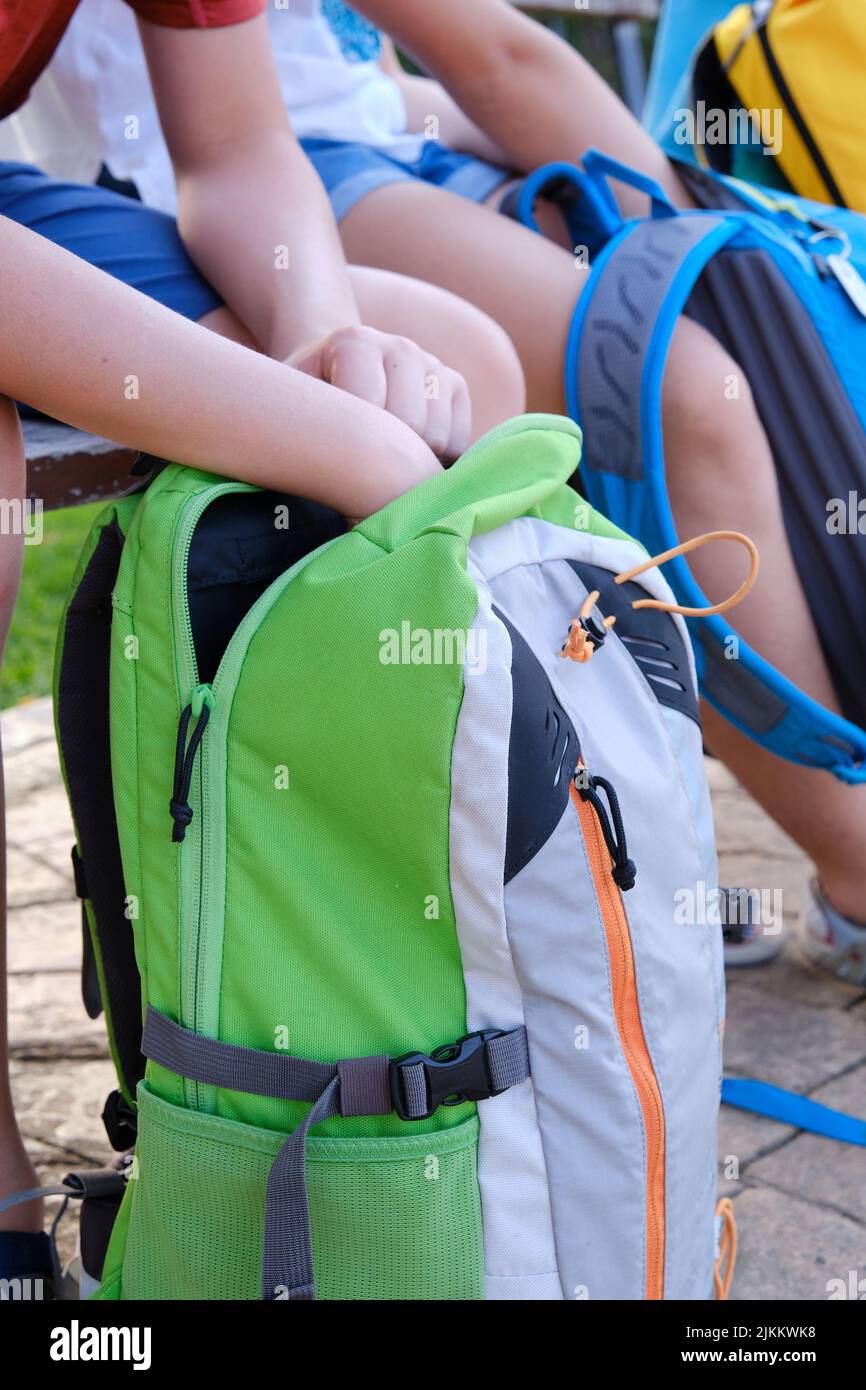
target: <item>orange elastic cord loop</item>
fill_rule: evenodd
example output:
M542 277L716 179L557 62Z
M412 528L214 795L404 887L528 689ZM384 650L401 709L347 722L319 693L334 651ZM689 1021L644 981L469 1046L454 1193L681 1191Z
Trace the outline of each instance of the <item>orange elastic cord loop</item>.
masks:
M588 593L581 607L578 617L570 624L566 641L560 652L560 657L569 659L582 664L590 659L595 649L592 637L581 624L580 619L587 618L600 597L599 591L593 590ZM612 615L603 619L603 626L609 629L616 622L616 616Z
M751 589L757 577L759 568L759 554L755 543L745 534L735 531L720 530L697 536L645 561L631 569L616 576L615 583L621 584L650 569L716 540L732 540L744 545L750 554L751 565L749 574L734 594L726 600L715 605L701 608L681 606L654 599L640 599L631 604L633 608L652 608L685 616L706 617L726 612L744 599Z
M716 1213L722 1224L719 1242L719 1254L715 1261L713 1275L715 1300L727 1301L734 1273L737 1251L737 1229L731 1198L723 1198L718 1203Z

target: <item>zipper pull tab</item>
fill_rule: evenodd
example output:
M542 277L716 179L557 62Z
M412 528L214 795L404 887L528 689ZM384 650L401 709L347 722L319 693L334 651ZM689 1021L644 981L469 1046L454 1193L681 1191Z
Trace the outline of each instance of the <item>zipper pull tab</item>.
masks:
M214 700L212 688L209 684L199 684L193 690L190 701L181 714L176 745L173 792L169 807L173 823L172 842L179 843L184 840L187 826L192 822L193 812L188 800L196 755L209 719ZM196 721L187 746L187 737L191 720Z
M636 867L633 860L628 857L625 831L617 795L611 783L604 778L590 775L585 767L580 766L573 775L573 783L581 799L591 804L597 816L612 862L611 876L620 891L627 891L634 887L636 876ZM599 787L605 792L610 810L610 816L598 792Z
M209 712L213 707L215 702L212 686L208 683L200 683L194 688L190 700L190 706L192 713L192 717L198 720L201 716L204 707L207 707Z

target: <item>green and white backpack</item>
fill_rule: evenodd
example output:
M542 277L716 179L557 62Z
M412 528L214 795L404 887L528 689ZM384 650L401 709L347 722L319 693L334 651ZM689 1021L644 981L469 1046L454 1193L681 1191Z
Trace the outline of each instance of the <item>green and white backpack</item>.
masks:
M168 464L144 491L108 505L87 541L61 631L57 670L57 725L76 828L76 872L86 920L85 994L93 1012L104 1006L121 1087L106 1107L109 1129L121 1149L137 1129L136 1155L96 1296L105 1299L701 1299L713 1297L717 1119L723 998L720 928L698 910L717 880L692 654L683 619L634 600L674 601L657 569L614 583L647 555L566 486L579 461L580 433L568 420L535 415L498 427L460 461L351 530L329 509ZM565 660L575 635L589 638L593 660Z

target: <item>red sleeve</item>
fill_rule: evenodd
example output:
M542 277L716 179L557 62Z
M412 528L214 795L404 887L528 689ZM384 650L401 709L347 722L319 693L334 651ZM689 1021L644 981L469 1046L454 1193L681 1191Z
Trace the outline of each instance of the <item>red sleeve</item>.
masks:
M179 28L203 28L229 26L255 17L265 10L267 0L126 0L132 9L143 19L157 25Z

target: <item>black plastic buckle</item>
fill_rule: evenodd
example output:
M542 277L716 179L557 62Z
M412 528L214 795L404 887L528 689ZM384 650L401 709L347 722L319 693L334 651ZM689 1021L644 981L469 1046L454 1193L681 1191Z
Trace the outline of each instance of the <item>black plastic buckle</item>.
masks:
M504 1088L496 1088L493 1084L487 1061L486 1048L489 1041L505 1035L505 1030L488 1029L466 1035L455 1042L441 1046L429 1055L420 1052L408 1053L390 1062L390 1089L395 1112L404 1120L418 1120L430 1118L439 1106L451 1106L484 1099L500 1094ZM423 1114L410 1114L407 1110L401 1075L402 1068L419 1064L424 1067L427 1107Z

